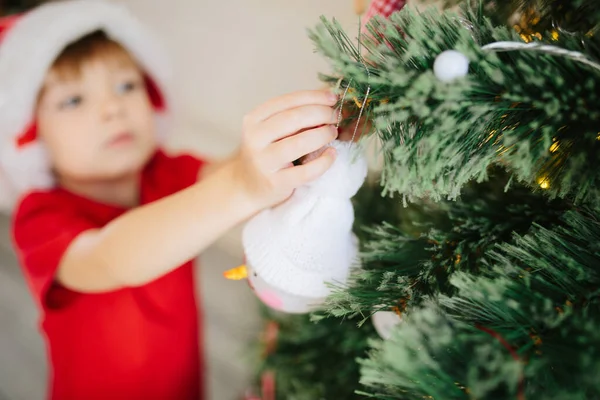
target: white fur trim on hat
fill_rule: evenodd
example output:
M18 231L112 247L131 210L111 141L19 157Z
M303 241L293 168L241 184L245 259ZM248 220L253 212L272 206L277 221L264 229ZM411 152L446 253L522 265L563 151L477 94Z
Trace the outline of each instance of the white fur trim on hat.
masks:
M13 187L14 194L9 195L13 200L28 190L47 188L51 181L50 169L46 159L40 156L44 151L28 147L43 146L36 141L21 148L16 148L16 140L32 121L36 99L46 74L53 63L67 45L92 32L101 30L128 50L157 85L167 105L171 106L171 96L169 92L170 70L167 59L156 39L125 7L103 0L64 0L44 4L24 14L5 34L0 45L0 179L8 177L9 182L0 182L1 190L0 197L7 197L6 188ZM0 198L0 203L12 207L14 203L4 198ZM156 116L160 119L167 118L165 114Z
M329 294L327 283L344 283L352 266L356 263L357 243L353 234L354 210L350 199L354 196L365 180L367 172L367 163L363 156L354 151L358 147L349 143L335 141L331 144L337 151L336 161L325 174L310 184L298 189L288 201L275 208L264 211L248 221L243 232L243 242L247 263L258 276L272 287L289 294L315 299L322 298Z

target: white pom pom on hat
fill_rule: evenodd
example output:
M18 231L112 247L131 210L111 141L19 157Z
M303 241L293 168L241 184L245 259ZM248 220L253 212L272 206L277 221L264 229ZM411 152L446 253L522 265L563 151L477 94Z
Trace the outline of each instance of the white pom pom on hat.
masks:
M335 141L331 144L337 151L337 158L331 168L322 176L312 183L298 189L289 200L277 207L263 211L252 219L245 225L243 233L243 243L247 264L255 273L271 287L292 295L315 299L323 298L331 292L326 283L344 283L352 266L357 260L357 242L352 232L354 213L351 199L363 184L367 174L367 164L363 155L358 152L356 144L345 142Z
M43 145L38 139L19 146L18 140L32 127L38 93L48 70L65 47L86 35L100 30L124 47L135 58L159 93L163 103L171 108L171 96L168 90L170 77L168 58L154 36L123 6L104 0L63 0L43 4L26 13L0 19L0 108L0 198L0 211L10 211L20 196L29 191L52 187L54 183ZM161 107L156 114L161 126L168 126L166 107Z

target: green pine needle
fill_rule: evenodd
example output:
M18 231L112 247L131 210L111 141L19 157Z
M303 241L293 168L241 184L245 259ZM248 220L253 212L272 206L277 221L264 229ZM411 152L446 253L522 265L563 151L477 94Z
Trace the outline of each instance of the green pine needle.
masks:
M362 37L362 44L368 53L363 60L337 22L325 20L309 34L319 51L328 59L335 73L324 80L332 82L342 77L341 93L348 85L351 90L350 103L363 100L370 87L368 109L382 143L386 162L383 180L386 192L399 193L411 200L426 197L438 200L443 198L456 199L464 185L471 180L483 181L487 178L485 172L490 165L502 165L514 173L517 179L539 189L542 183L551 198L559 197L600 205L598 186L600 169L598 130L597 122L600 117L600 71L565 57L529 51L493 52L481 50L484 44L500 41L522 41L513 29L493 26L489 19L472 11L463 16L450 12L440 13L432 9L420 14L406 8L386 21L377 19L369 24L370 36ZM433 65L438 54L451 49L459 51L470 59L469 75L449 83L438 81L433 72ZM554 41L548 31L541 42L584 53L594 59L594 40L567 37Z

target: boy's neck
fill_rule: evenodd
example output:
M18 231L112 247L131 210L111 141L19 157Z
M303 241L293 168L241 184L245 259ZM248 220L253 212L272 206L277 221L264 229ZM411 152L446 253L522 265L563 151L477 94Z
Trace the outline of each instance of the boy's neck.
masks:
M140 174L136 173L112 180L88 182L84 182L67 179L59 179L59 185L65 189L78 195L103 203L128 208L140 205Z

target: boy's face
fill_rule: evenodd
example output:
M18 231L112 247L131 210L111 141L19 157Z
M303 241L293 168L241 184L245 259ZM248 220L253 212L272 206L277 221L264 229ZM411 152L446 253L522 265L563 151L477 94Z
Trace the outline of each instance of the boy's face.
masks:
M41 94L37 111L37 122L38 134L48 148L54 169L59 178L84 182L117 179L140 170L156 149L156 138L154 120L154 112L146 91L142 73L134 63L115 60L92 60L82 65L79 76L64 77L51 70L45 79L44 88Z

